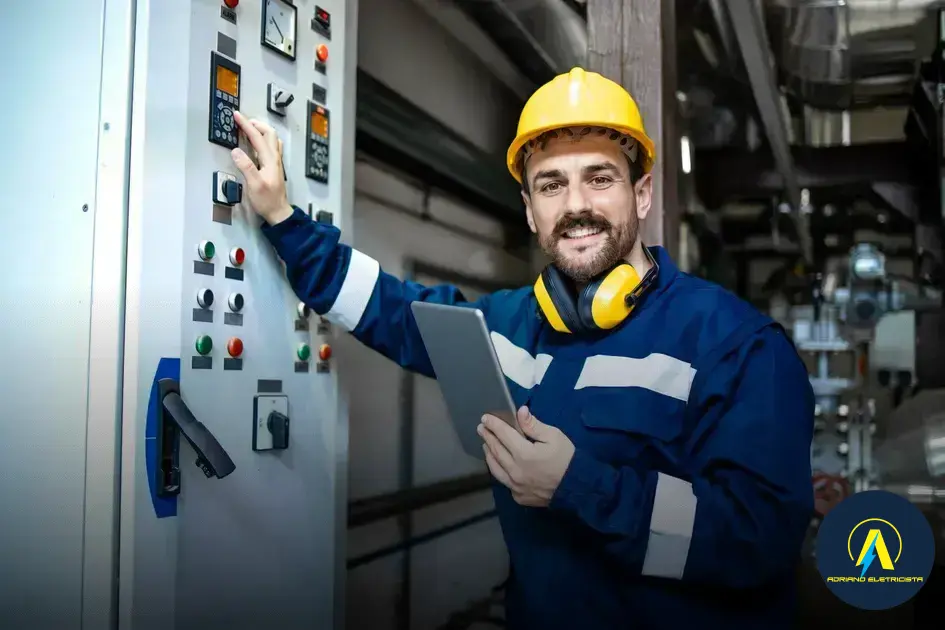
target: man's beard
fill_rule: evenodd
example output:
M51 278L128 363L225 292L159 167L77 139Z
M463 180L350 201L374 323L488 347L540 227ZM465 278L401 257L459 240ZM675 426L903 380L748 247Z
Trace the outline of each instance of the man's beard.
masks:
M634 217L616 227L604 218L589 211L566 215L560 219L550 234L540 236L539 241L542 250L550 257L557 268L577 283L584 284L605 272L629 256L637 239L639 223ZM590 260L571 260L559 250L558 244L567 238L563 235L568 231L580 227L600 228L605 239L603 244L599 246L597 251Z

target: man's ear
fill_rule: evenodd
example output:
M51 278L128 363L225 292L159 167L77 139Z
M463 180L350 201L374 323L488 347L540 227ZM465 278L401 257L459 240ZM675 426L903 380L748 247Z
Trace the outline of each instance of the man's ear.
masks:
M650 173L647 173L635 184L634 189L635 195L637 216L641 220L645 219L651 207L652 201L652 177Z
M528 225L532 233L537 233L537 230L535 222L531 205L530 195L526 193L523 188L521 192L523 200L526 210L526 216Z

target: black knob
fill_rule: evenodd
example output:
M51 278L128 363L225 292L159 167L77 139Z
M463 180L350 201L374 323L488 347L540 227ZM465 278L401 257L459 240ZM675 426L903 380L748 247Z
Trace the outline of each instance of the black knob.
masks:
M241 202L242 194L242 184L233 180L227 180L223 185L223 193L228 204L236 204Z
M289 418L285 415L276 411L272 411L267 418L267 427L272 436L273 444L273 449L285 449L288 447L289 433Z

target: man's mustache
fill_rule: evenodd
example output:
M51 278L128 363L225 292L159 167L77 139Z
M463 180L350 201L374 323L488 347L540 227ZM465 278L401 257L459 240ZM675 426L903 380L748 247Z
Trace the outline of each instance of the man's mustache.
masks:
M584 212L579 214L572 214L562 217L557 223L553 232L553 236L557 239L563 237L566 232L578 228L588 227L601 229L603 231L610 231L612 227L611 223L603 217L588 212Z

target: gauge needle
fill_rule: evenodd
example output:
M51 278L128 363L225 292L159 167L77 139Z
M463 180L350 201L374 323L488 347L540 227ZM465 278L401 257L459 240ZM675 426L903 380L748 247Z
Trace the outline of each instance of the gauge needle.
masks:
M279 33L280 37L285 41L285 37L274 18L270 16L270 20L275 27Z

